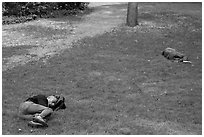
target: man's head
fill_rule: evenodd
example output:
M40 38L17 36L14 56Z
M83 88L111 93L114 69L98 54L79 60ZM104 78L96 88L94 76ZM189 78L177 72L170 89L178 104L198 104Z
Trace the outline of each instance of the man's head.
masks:
M56 111L60 109L66 109L65 100L65 98L63 96L59 95L52 95L47 97L48 101L48 103L49 107Z
M56 96L52 95L47 97L48 102L48 106L52 106L50 107L54 106L58 99Z

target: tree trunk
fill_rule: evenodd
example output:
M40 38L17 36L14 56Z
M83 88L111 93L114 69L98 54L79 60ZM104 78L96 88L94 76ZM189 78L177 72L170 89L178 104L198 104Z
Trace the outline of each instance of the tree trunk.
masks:
M127 17L127 24L128 26L133 27L137 25L138 25L138 3L134 2L128 2Z

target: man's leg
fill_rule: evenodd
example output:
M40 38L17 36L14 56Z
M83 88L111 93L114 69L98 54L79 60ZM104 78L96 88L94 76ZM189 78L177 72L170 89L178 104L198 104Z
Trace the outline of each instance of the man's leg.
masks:
M45 117L52 114L53 110L51 108L47 107L37 104L34 103L28 107L27 111L31 113L35 113L33 114L38 113L42 118L46 118Z
M38 104L33 103L27 108L27 112L31 113L35 113L35 116L33 117L33 121L36 122L43 124L43 126L48 126L44 118L52 114L53 110L51 108L43 106Z
M31 102L24 102L20 104L18 115L21 119L28 120L32 120L33 118L33 113L30 113L27 111L28 107L33 103Z
M47 107L37 104L36 104L32 102L25 102L20 106L20 110L22 114L27 115L32 115L37 113L43 118L44 118L52 113L53 111L51 108Z
M37 104L36 104L32 102L25 102L21 104L19 110L20 110L20 114L19 112L21 118L29 120L33 120L37 122L41 123L46 126L47 126L47 125L44 119L42 118L46 118L44 117L51 115L53 111L51 108L47 107Z

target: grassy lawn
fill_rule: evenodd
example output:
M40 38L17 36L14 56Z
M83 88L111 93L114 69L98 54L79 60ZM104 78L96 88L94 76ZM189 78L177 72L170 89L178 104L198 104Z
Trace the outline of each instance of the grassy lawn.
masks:
M201 19L197 13L194 17L195 12L177 10L173 11L169 10L165 11L164 4L153 4L152 3L141 6L139 18L140 25L134 28L130 28L123 25L107 33L90 38L86 38L74 44L72 48L48 60L46 64L41 61L31 62L23 66L19 66L11 70L3 71L2 82L2 120L3 134L88 134L194 134L202 134L202 24ZM44 129L33 129L27 126L27 122L18 118L16 114L20 103L28 97L40 93L49 95L57 93L62 94L66 97L67 109L54 113L48 122L49 127ZM174 48L187 55L193 64L174 63L164 58L160 53L167 47ZM24 52L19 49L14 49L20 54ZM150 10L144 13L145 8ZM155 6L160 8L150 8ZM200 4L194 6L200 7ZM3 55L8 56L4 52Z

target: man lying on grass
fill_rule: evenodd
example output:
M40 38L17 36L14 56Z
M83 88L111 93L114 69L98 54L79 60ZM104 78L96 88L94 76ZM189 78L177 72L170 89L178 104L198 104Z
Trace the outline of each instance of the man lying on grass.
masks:
M19 117L28 120L32 120L27 124L33 127L46 127L48 126L46 120L47 122L46 118L50 116L53 112L54 111L56 111L60 109L65 109L66 107L65 103L65 98L62 96L56 95L52 95L47 97L44 95L35 95L37 96L33 96L27 99L22 103L20 104L19 111Z

